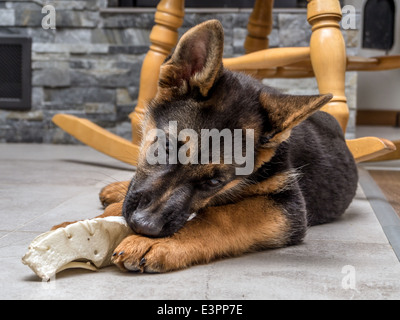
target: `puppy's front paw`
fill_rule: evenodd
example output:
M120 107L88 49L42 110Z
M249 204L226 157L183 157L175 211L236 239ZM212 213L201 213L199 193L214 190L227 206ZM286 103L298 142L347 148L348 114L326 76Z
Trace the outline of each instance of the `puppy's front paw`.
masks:
M103 206L106 207L110 205L110 204L117 203L123 201L127 193L129 186L130 182L126 181L127 182L118 182L108 185L102 189L99 195L100 200Z
M66 222L62 223L58 225L53 226L51 229L51 231L52 231L56 230L60 228L64 228L68 226L69 225L76 223L74 222Z
M182 251L183 247L178 246L175 241L169 238L152 239L136 235L128 237L116 248L111 261L118 266L121 270L145 273L161 273L184 268L190 265L190 256L185 256Z

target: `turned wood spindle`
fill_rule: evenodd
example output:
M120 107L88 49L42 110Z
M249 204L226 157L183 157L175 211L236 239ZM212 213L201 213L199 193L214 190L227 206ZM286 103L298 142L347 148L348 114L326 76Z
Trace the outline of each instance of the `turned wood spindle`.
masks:
M248 35L245 41L244 47L246 53L250 53L269 48L269 42L268 35L271 33L273 25L273 16L272 12L274 0L256 0L254 8L249 20L248 27Z
M312 27L312 33L310 45L312 66L319 86L319 90L321 94L332 93L334 96L331 102L324 106L322 110L330 113L336 118L345 133L349 117L349 111L345 94L345 76L347 59L345 42L341 32L339 23L343 17L339 0L308 0L308 21Z
M140 124L143 120L147 103L156 95L159 75L161 65L176 45L178 41L178 28L182 25L184 16L184 0L162 0L157 7L155 18L156 25L153 28L150 37L151 44L150 49L145 58L143 63L140 80L140 85L138 103L134 111L130 116L132 123L132 142L136 145L140 145L141 137L141 128Z

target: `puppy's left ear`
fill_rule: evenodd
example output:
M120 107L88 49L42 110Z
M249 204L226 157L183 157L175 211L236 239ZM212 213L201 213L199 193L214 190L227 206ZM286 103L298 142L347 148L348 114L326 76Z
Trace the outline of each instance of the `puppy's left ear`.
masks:
M206 96L222 71L222 62L224 46L224 33L222 25L218 20L209 20L191 29L183 35L171 57L161 66L159 82L159 92L165 97L176 94L181 95L186 94L189 89L198 88L202 96Z
M287 139L290 135L291 130L317 111L332 99L334 95L330 94L309 96L298 96L282 94L275 92L262 92L260 96L260 101L263 108L267 111L269 123L268 131L263 136L263 144L278 144Z

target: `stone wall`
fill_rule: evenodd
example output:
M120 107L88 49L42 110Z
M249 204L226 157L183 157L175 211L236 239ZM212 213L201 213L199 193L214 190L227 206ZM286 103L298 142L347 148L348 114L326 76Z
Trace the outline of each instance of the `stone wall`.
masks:
M154 22L154 11L142 12L111 12L107 9L107 0L65 1L48 1L42 0L24 1L20 0L0 1L0 35L25 35L33 38L32 67L32 110L23 112L0 110L0 142L73 143L78 142L51 123L51 118L58 113L66 113L89 119L110 131L128 139L132 138L128 114L133 111L137 98L141 65L149 45L149 35ZM186 15L181 33L200 22L215 17L222 22L226 31L225 50L225 57L242 54L249 12L248 10L219 13L203 13L191 10ZM270 39L271 47L284 46L308 46L311 31L306 19L306 10L277 10L274 14L274 27ZM265 80L268 84L279 87L287 91L293 89L297 92L317 92L315 80ZM53 4L57 11L56 30L45 30L40 26L44 15L40 12L45 4ZM350 74L348 84L348 92L351 108L355 109L356 74ZM353 30L344 32L350 48L356 48L358 31ZM350 124L350 133L354 132L354 124Z

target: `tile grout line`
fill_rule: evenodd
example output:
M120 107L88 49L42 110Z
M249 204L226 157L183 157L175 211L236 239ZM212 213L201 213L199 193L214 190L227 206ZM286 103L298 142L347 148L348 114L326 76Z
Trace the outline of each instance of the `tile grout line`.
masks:
M365 169L359 168L359 178L360 184L382 228L391 246L400 263L400 219L397 214L393 208L389 203L381 190L370 175Z

